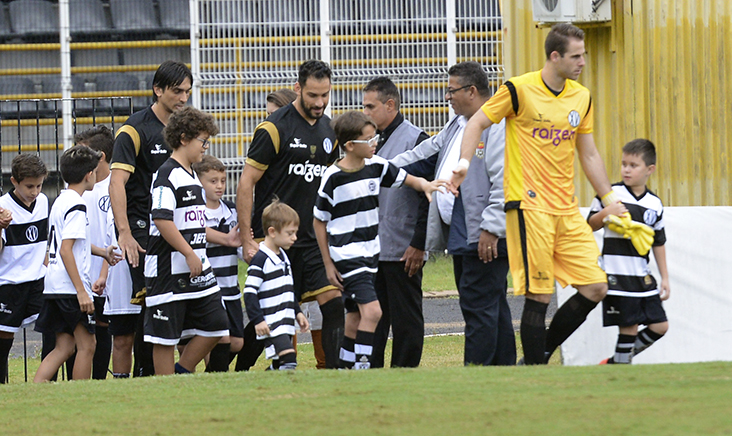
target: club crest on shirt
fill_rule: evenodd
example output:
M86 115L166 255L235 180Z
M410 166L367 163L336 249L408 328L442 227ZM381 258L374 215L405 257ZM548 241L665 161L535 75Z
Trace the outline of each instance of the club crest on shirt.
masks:
M475 152L475 156L480 159L483 159L484 155L485 145L483 141L480 141L478 145Z
M39 230L37 226L33 225L30 225L26 230L25 235L26 237L29 242L35 242L37 239L39 235Z
M333 148L333 144L330 138L325 138L323 141L323 148L326 153L329 154L332 152Z
M105 195L100 198L98 203L99 209L103 212L108 212L110 205L110 200L109 195Z
M580 116L578 112L574 110L573 110L569 112L568 117L568 121L570 125L574 128L576 128L580 123Z
M317 146L315 145L311 145L310 148L310 154L311 158L314 158L317 150Z
M650 226L654 225L656 223L657 215L656 211L649 209L648 209L644 212L643 219L645 223L646 224Z
M376 190L376 185L375 181L371 180L368 184L368 188L370 192L375 192Z

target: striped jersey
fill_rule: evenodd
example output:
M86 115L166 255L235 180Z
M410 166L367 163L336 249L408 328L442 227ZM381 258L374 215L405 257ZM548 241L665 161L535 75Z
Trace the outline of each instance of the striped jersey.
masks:
M107 212L110 208L109 185L111 177L107 176L104 180L97 182L94 186L93 190L84 192L82 196L87 206L87 215L89 220L90 230L90 243L95 246L105 249L105 238L107 222ZM98 278L104 261L102 257L92 255L91 262L90 276L93 283Z
M44 295L61 296L78 295L67 271L59 251L63 240L75 239L72 249L73 255L80 278L89 296L93 297L91 289L90 270L91 246L89 241L90 231L86 205L81 196L75 191L71 189L64 189L59 195L54 202L49 215L49 261L45 281Z
M574 183L574 159L577 135L593 132L593 110L589 90L575 81L566 79L564 88L559 95L554 95L544 82L540 70L512 78L499 88L495 95L480 108L493 123L498 123L506 117L506 138L504 183L506 209L517 208L540 211L555 215L566 215L575 213L577 206Z
M0 285L23 283L38 280L44 277L47 269L44 265L47 244L49 207L47 196L41 192L31 205L27 206L11 191L0 197L0 207L12 212L12 220L8 228L1 231L3 242L3 248L0 254Z
M237 248L224 246L207 241L206 252L213 269L218 285L221 290L223 300L239 300L241 297L238 281L238 263ZM212 209L206 208L205 213L205 223L207 227L219 232L227 233L237 225L237 216L235 205L228 201L220 200L218 209Z
M202 186L195 172L190 172L174 159L170 158L162 164L154 175L151 189L152 207L150 213L150 237L145 258L145 272L147 289L146 306L154 306L174 301L199 298L216 293L219 289L210 263L206 255L205 210L205 198ZM202 262L203 269L200 275L192 278L184 255L172 247L162 236L154 220L174 221L175 226Z
M295 335L295 318L300 309L295 299L293 280L290 261L283 249L278 255L268 248L262 242L259 246L259 250L253 257L248 268L244 291L244 301L249 320L255 325L265 321L270 329L270 338L284 334ZM266 337L257 336L258 340Z
M380 248L378 235L379 215L379 197L380 187L400 187L406 178L406 172L390 163L378 155L374 155L371 159L365 159L364 166L357 170L343 170L336 164L328 168L323 176L313 211L314 218L326 223L330 256L340 274L345 278L363 272L376 273Z
M658 294L657 283L649 268L649 253L642 257L633 246L630 240L617 233L610 230L605 225L601 265L608 276L608 295L631 297L645 297ZM663 205L659 197L647 189L642 195L636 197L629 188L622 183L616 183L612 188L617 194L629 212L633 221L644 223L655 230L653 246L659 246L664 245L666 240L663 217ZM592 203L588 218L603 208L600 198L596 197Z

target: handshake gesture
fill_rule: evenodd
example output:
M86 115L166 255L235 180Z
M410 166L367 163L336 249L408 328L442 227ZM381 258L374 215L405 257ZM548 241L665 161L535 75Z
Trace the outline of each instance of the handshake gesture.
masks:
M607 224L609 229L621 235L625 238L630 239L637 252L644 257L649 251L653 243L655 233L653 229L647 225L639 222L633 221L627 212L619 216L610 214L605 217L603 221Z

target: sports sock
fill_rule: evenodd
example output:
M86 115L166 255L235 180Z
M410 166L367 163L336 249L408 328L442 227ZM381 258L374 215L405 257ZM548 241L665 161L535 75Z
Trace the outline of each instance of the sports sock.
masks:
M612 363L623 364L630 364L632 361L632 356L634 344L636 340L636 335L631 335L619 334L615 352L614 356L608 361L609 364L611 359Z
M282 371L287 370L295 370L297 366L296 357L296 352L287 353L279 356L279 360L280 364L278 370Z
M553 318L546 335L545 362L547 362L553 353L585 320L587 316L598 303L588 299L577 292L559 308Z
M4 339L0 339L0 384L5 384L8 380L8 363L9 353L11 349L14 339L12 338L8 338Z
M138 321L136 327L133 348L134 362L133 377L142 377L154 375L153 344L144 341L144 325L145 313L148 309L143 303L141 312L138 317Z
M227 372L229 368L230 343L218 343L211 351L209 357L209 361L207 366L205 372Z
M247 371L256 364L256 362L264 349L264 342L256 339L255 325L251 321L244 327L244 343L242 349L238 352L237 362L235 366L235 371Z
M345 310L342 298L334 298L320 306L323 319L321 338L322 336L322 344L325 356L325 360L326 368L331 369L337 368L339 363L339 353L344 333L345 314Z
M528 298L525 301L520 328L520 333L524 355L523 363L527 365L544 364L544 356L546 332L545 319L548 305Z
M325 369L325 356L322 344L322 330L311 330L311 334L314 350L314 356L316 360L316 369Z
M123 379L130 378L130 373L113 373L113 378L118 379Z
M356 361L353 368L358 370L361 369L370 369L371 365L370 359L373 350L374 332L369 332L358 330L356 336L354 349Z
M653 331L647 327L639 332L636 338L633 351L633 357L649 347L664 336L663 334L660 334Z
M112 349L112 339L108 332L108 327L101 327L97 324L95 328L96 345L95 352L93 356L92 373L92 379L98 380L102 380L106 379L109 367L109 363Z
M188 370L181 365L179 364L181 363L176 362L175 365L175 374L188 374L192 372Z
M345 336L342 341L342 344L340 350L340 359L339 368L352 369L356 360L356 356L354 351L355 345L355 339Z

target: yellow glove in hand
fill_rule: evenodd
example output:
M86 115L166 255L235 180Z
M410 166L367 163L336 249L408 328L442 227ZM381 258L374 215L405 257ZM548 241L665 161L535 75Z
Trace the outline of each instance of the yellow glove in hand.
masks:
M607 224L609 229L621 235L627 239L630 239L630 235L627 234L628 226L631 220L625 213L623 216L619 217L615 215L607 215L603 221Z
M649 251L654 241L654 237L655 233L653 229L645 224L633 221L631 221L626 231L626 233L630 238L633 245L640 255L645 256Z

